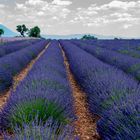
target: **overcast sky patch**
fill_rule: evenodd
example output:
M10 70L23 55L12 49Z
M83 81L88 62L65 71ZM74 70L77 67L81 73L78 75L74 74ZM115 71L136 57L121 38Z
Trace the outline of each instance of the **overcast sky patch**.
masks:
M100 0L102 1L96 0L86 0L86 2L81 0L24 0L0 0L0 23L4 24L15 31L16 25L25 23L29 27L37 25L42 29L42 34L61 34L59 35L70 34L91 33L95 34L110 35L122 36L131 37L140 37L140 29L139 31L140 23L140 0Z

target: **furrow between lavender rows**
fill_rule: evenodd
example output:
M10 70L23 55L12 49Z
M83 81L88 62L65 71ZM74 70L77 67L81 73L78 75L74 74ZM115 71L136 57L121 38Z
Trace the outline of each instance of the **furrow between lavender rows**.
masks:
M41 40L41 41L23 49L10 54L5 56L1 58L0 59L0 95L13 84L13 77L16 75L30 63L30 61L34 59L46 46L48 42L49 41L43 40Z
M87 100L89 104L89 108L92 113L97 113L101 118L97 124L97 128L98 132L102 139L115 140L121 139L135 140L140 137L139 129L140 130L139 112L140 106L139 101L140 103L140 87L137 81L131 77L126 75L123 71L119 70L114 67L104 63L96 58L92 55L81 49L76 46L68 41L60 41L61 44L65 52L69 62L71 70L75 77L77 81L82 88L87 94Z
M97 115L94 115L94 118L89 111L88 106L86 95L82 89L81 89L76 80L70 69L70 64L69 66L68 60L63 49L62 48L61 44L60 46L64 58L64 62L66 69L67 75L72 91L73 101L73 105L76 117L78 118L73 122L74 126L75 135L77 135L78 136L80 140L99 140L100 138L97 132L97 128L96 123L99 118Z
M111 51L117 52L121 54L125 54L123 55L137 58L140 58L140 44L139 40L93 40L89 41L82 41L83 43L88 44L93 46L97 46L101 48L104 48L108 50L113 50Z
M124 71L126 73L131 75L129 76L131 76L140 81L140 59L131 57L131 56L124 55L117 52L96 46L85 44L81 42L77 41L74 41L74 42L77 46L81 48L87 52L91 54L99 59L104 62L114 66Z
M57 41L52 41L45 53L41 56L33 66L24 80L17 86L16 91L12 91L12 92L6 104L2 110L0 114L0 126L1 132L5 132L14 133L15 138L23 138L28 137L29 140L36 136L41 139L41 138L46 139L71 139L72 131L72 127L68 125L71 124L75 117L73 106L73 98L71 94L71 89L67 77L63 60L62 53L59 47ZM30 129L27 133L26 129ZM23 129L25 133L23 135ZM35 133L32 132L35 130ZM12 137L9 138L12 139Z

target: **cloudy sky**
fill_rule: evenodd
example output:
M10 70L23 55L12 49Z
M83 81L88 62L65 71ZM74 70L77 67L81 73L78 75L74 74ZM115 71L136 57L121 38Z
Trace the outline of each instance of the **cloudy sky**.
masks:
M83 0L0 0L0 23L5 25L15 31L16 25L25 23L29 28L33 26L38 25L42 30L42 34L58 34L63 35L67 34L92 33L102 35L111 35L129 37L140 37L140 0Z

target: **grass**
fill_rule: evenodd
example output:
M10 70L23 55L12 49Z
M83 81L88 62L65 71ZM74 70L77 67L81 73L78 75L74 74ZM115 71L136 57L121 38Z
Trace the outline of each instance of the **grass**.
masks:
M24 124L32 124L33 121L34 123L35 121L36 125L45 124L50 117L55 121L53 122L57 122L61 125L66 125L70 122L69 121L65 116L64 111L64 109L60 107L60 106L53 102L48 102L47 100L43 99L39 98L41 99L36 99L32 101L28 101L22 102L16 106L17 107L12 108L12 113L9 118L10 126L8 129L9 132L11 132L15 129L14 128L18 126L18 127L22 129L24 126Z

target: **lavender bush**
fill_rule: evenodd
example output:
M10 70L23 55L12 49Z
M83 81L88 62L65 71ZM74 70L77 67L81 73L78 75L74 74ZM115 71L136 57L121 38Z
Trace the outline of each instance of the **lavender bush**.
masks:
M14 131L14 128L17 126L22 129L24 124L29 124L36 120L36 125L42 124L43 126L48 120L50 116L54 120L52 121L59 123L58 127L63 125L64 126L70 123L75 117L73 109L73 99L71 94L71 90L69 86L69 82L68 82L62 55L60 48L58 46L58 42L54 41L50 44L50 46L49 47L43 55L36 63L25 79L20 83L15 92L12 93L7 103L0 114L0 127L1 131Z
M89 104L89 108L92 113L96 113L101 116L101 120L98 121L98 131L101 137L106 140L119 140L128 139L135 140L140 138L140 132L139 134L140 126L140 121L139 117L140 111L140 87L137 82L131 77L125 74L124 72L102 62L88 53L81 49L77 47L68 41L60 41L65 51L69 61L70 67L78 82L87 94L87 99Z
M24 139L31 140L60 140L73 139L73 140L75 139L73 135L73 128L70 126L69 125L65 126L59 126L59 125L56 121L55 124L52 118L49 118L47 122L46 122L44 126L43 127L40 123L40 125L36 125L36 124L34 121L31 125L27 124L24 124L24 125L23 129L21 129L17 127L15 127L14 132L15 130L14 136L10 136L7 134L4 135L4 139L7 140L26 140ZM58 125L59 127L60 128L64 130L58 134L56 133L57 131Z
M140 40L99 40L97 41L83 41L83 43L90 44L94 46L96 46L107 49L115 51L120 53L123 54L137 58L140 58Z
M76 43L78 47L82 48L83 49L96 57L104 62L108 63L109 64L113 65L120 69L121 69L127 73L132 75L133 76L138 80L140 80L140 59L135 58L125 55L109 50L107 50L107 49L94 46L90 45L87 45L83 43L74 41L74 43Z
M38 40L33 39L35 40L28 40L16 41L10 42L0 46L0 57L2 57L11 53L15 52L24 48L32 45L40 41L42 41L37 39Z
M10 86L11 86L12 82L12 80L11 80L13 77L14 76L20 72L28 63L38 55L41 51L42 50L44 49L48 42L49 41L43 40L41 41L23 49L5 56L5 57L0 58L0 92L1 92Z
M113 50L126 49L139 50L140 44L140 39L134 39L136 40L130 39L121 39L117 40L95 40L97 41L93 40L88 40L82 41L88 44L96 45L102 47L106 48L107 46L107 48L112 50L113 48Z

